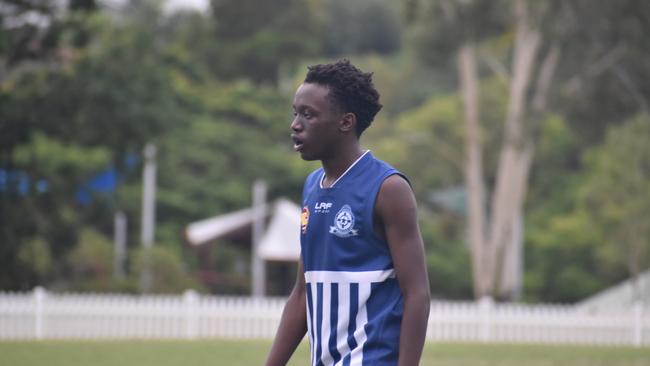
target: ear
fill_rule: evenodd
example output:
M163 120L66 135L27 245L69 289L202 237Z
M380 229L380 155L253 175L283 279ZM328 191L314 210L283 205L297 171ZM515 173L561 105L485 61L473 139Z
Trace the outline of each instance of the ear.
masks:
M355 132L356 130L356 123L357 125L356 115L353 113L346 113L344 114L343 114L339 123L339 130L342 132Z

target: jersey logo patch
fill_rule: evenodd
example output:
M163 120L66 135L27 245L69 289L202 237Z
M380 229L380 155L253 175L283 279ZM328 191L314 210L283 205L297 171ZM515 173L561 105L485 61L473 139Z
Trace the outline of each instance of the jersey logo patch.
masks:
M330 230L329 232L337 236L344 238L358 235L358 230L354 230L355 219L352 211L349 205L345 205L336 213L334 221L334 226L330 226Z
M317 202L314 207L314 212L317 213L329 213L330 208L332 207L333 203L329 202Z
M304 206L302 210L301 217L301 231L304 235L306 233L309 219L309 210L307 206Z

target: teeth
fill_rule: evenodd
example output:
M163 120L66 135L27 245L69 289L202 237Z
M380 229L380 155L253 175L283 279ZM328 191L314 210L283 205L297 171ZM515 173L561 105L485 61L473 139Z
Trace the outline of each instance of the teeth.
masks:
M294 149L297 150L301 149L304 142L296 138L293 138L294 145L293 146Z

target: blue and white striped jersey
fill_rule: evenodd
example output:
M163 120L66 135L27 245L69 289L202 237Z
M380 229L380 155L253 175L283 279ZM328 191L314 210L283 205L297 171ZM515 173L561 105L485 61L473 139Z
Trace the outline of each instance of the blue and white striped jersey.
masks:
M377 195L382 182L389 176L400 173L387 164L373 157L370 152L365 152L330 188L322 187L324 172L322 168L315 171L307 178L303 192L303 205L301 223L301 246L306 286L308 330L311 348L311 362L313 366L346 365L396 365L398 357L400 325L403 313L403 303L387 243L373 231L373 212Z

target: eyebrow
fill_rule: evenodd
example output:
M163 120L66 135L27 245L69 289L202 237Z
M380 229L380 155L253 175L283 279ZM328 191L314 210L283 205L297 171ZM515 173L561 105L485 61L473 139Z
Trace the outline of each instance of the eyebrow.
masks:
M295 110L300 110L309 109L310 111L317 112L318 110L318 109L310 105L306 105L305 104L301 105L292 105L292 108Z

